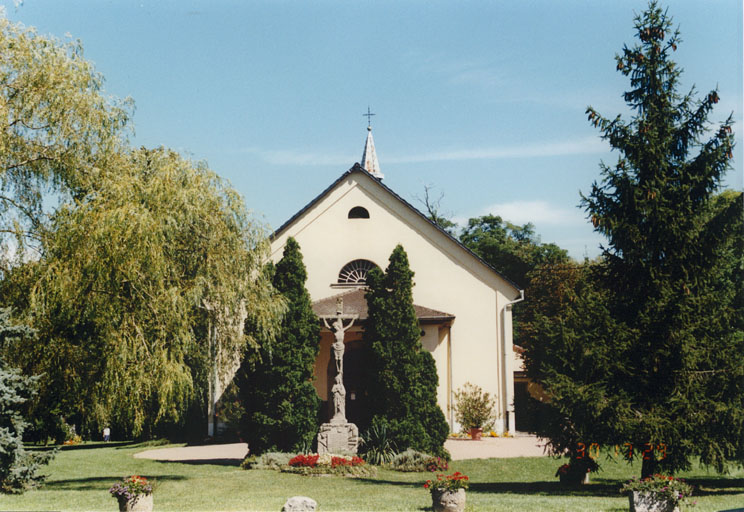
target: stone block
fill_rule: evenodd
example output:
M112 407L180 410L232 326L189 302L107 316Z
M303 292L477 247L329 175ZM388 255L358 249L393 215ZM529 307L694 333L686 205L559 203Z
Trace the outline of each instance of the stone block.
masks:
M347 453L345 452L357 453L359 441L359 434L357 426L352 423L325 423L321 425L318 436L318 454L331 453Z
M284 505L281 512L315 512L317 509L317 502L311 498L303 496L294 496L287 500Z

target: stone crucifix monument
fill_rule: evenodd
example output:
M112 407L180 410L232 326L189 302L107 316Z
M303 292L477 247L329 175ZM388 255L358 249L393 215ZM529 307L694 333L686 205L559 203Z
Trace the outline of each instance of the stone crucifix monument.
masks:
M343 299L339 299L337 303L337 311L335 317L323 317L324 326L333 332L335 340L331 347L331 352L335 365L336 373L331 391L333 402L333 415L329 423L322 424L318 434L318 454L328 453L349 452L357 453L359 438L358 427L354 424L348 422L345 415L346 393L343 383L343 371L344 341L345 333L352 325L359 315L343 315Z

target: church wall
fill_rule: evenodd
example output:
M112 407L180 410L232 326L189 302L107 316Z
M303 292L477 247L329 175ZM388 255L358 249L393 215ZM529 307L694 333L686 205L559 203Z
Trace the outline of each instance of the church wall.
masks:
M384 269L395 246L400 243L407 252L412 269L415 273L413 295L416 304L453 314L456 318L449 333L451 345L451 359L448 367L446 343L442 344L437 329L433 326L425 329L424 346L432 352L437 363L440 386L438 393L439 404L447 416L448 393L470 382L499 397L503 411L505 407L504 350L500 312L509 300L503 293L515 294L511 286L406 206L382 189L365 175L358 173L349 176L285 230L272 244L273 260L279 261L286 236L294 236L300 245L308 271L307 287L314 301L343 292L343 288L331 287L337 281L339 270L347 263L356 259L369 259ZM356 206L362 206L370 212L370 219L347 219L348 210ZM448 372L451 372L451 389L447 390Z

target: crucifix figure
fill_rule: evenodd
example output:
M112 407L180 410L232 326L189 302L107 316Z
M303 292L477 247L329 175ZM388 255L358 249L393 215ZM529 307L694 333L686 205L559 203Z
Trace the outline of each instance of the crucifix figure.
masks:
M330 326L327 318L323 317L323 321L327 329L334 331L335 341L332 345L332 348L336 366L337 374L343 374L344 341L345 331L351 327L355 319L353 316L344 318L341 314L337 316ZM344 326L344 322L345 318L351 321L348 325Z

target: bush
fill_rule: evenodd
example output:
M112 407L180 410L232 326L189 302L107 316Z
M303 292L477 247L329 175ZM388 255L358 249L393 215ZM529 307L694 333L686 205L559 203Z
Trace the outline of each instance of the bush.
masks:
M425 471L427 462L433 458L430 454L410 449L409 449L394 456L389 464L391 469L403 472L416 472Z
M466 430L473 428L481 428L490 429L495 418L494 410L496 403L489 393L484 393L480 387L467 382L462 389L455 392L455 404L454 408L457 421Z
M387 427L385 423L381 422L372 425L363 436L360 437L361 445L360 451L365 457L368 462L375 465L380 465L391 462L397 453L397 448L395 444L389 436Z
M287 466L294 454L277 452L269 452L263 454L257 458L256 462L249 469L268 469L279 470L283 466Z

